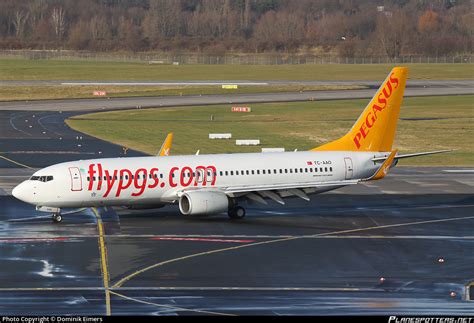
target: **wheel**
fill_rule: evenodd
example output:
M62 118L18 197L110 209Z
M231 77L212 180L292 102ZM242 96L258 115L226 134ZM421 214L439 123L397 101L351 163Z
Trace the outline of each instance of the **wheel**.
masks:
M55 215L54 213L52 217L53 221L53 222L58 223L60 223L62 221L62 217L61 214L57 213L55 213Z
M246 213L245 209L243 207L237 206L230 210L228 214L231 219L242 219L245 217Z

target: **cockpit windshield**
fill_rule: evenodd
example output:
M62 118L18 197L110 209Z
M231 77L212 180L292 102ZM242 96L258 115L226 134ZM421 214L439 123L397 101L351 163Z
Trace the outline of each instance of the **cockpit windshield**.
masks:
M30 179L30 180L35 181L48 182L53 180L53 176L32 176Z

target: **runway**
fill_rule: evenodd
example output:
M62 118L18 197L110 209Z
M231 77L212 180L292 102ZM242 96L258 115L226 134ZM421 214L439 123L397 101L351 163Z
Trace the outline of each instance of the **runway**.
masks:
M333 85L348 86L360 86L372 88L379 88L381 80L375 81L357 80L335 81L329 80L319 81L297 80L260 80L256 81L244 80L225 80L217 81L213 80L191 81L166 80L142 81L126 81L122 80L106 81L93 81L87 80L75 81L69 80L65 81L57 80L30 80L24 81L0 80L0 86L60 86L64 85L73 86L82 86L86 85L97 86L201 86L226 85L230 84L242 86L269 85L290 85L313 86L329 86ZM474 80L436 80L412 79L408 81L407 87L428 87L439 88L443 87L456 88L474 88Z
M153 97L103 98L87 99L51 100L31 101L22 101L0 102L0 110L27 111L58 111L62 112L81 111L89 111L121 109L161 107L182 106L191 106L225 104L241 104L275 102L290 102L347 99L360 99L371 98L374 94L374 89L364 89L362 90L342 90L320 91L289 92L269 93L243 94L171 96ZM474 94L474 87L468 85L449 87L440 85L437 87L408 87L405 91L405 97L422 96L465 95L470 95Z
M231 221L224 215L200 218L180 216L176 205L157 210L95 209L69 210L61 224L53 224L48 215L34 211L33 207L16 200L6 192L0 199L0 255L2 266L0 273L0 308L5 315L82 314L238 315L257 314L284 315L410 314L415 315L474 315L473 293L468 286L474 279L472 270L474 243L472 228L474 221L474 168L398 168L386 179L311 197L311 202L293 199L284 207L274 204L264 207L253 204L247 205L248 217L242 221ZM0 169L0 186L5 186L4 174L20 182L28 171Z

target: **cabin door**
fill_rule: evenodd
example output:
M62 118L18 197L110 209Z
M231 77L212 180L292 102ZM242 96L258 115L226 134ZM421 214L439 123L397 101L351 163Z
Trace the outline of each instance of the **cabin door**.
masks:
M81 175L78 167L70 167L69 169L71 181L71 190L74 191L81 191L82 189L82 182Z
M344 157L345 167L345 179L348 180L352 179L353 175L353 163L351 158L346 157L345 159Z

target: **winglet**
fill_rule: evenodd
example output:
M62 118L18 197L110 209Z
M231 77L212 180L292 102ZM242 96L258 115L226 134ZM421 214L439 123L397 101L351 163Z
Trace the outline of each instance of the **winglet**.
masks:
M157 156L169 156L172 144L173 137L173 133L168 133L168 134L161 147Z
M372 180L376 180L384 178L387 175L390 168L394 160L398 150L395 150L391 152L391 153L385 161L373 176L365 180L368 180L366 181Z

